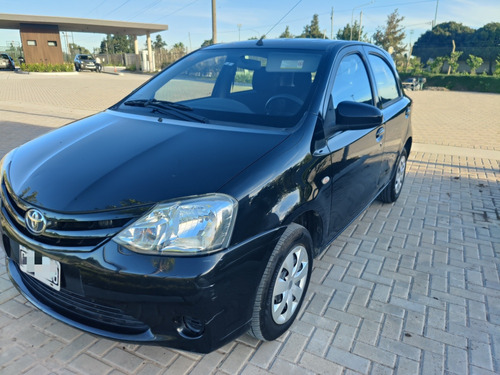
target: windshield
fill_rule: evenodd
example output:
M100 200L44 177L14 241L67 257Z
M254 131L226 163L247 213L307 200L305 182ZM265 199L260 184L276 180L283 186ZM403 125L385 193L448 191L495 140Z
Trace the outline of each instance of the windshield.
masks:
M253 124L280 127L293 127L307 110L318 79L317 73L322 57L322 51L259 48L243 49L229 49L200 50L188 56L164 71L132 95L120 106L118 110L151 112L144 108L128 105L126 102L149 101L181 104L188 107L192 112L205 118L209 121Z

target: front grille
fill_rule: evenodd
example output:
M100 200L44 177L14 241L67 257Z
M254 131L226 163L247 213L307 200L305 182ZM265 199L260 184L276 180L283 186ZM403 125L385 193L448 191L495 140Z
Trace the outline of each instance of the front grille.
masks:
M27 211L34 207L21 200L14 195L3 180L0 187L1 213L16 230L26 237L42 244L48 245L56 251L58 247L65 250L84 251L89 251L97 246L102 244L118 233L121 229L145 212L150 206L135 207L131 209L112 210L94 213L76 214L63 214L40 210L44 215L47 221L46 229L42 234L36 235L27 230L24 217Z
M86 299L76 294L64 289L57 291L42 283L30 276L22 272L16 264L16 267L26 288L30 291L37 300L62 315L70 319L88 326L107 331L122 334L140 334L145 332L150 328L136 318L126 314L119 308L107 306Z

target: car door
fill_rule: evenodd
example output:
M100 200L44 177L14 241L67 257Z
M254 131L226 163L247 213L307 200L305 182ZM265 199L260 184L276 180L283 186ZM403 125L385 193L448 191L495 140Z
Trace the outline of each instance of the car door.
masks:
M379 186L384 186L390 179L394 166L403 147L403 143L406 138L406 133L409 126L411 106L411 102L403 93L396 74L394 64L385 56L376 49L371 47L365 47L368 53L368 60L370 63L372 80L375 88L375 98L376 106L382 111L384 119L384 151L385 155L380 176Z
M346 101L351 101L374 105L373 92L364 55L356 47L346 50L333 68L333 82L325 121L334 124L330 129L326 129L328 147L331 153L332 167L332 195L330 223L329 227L331 236L334 236L344 229L376 196L379 189L378 185L384 154L384 127L380 126L368 129L337 131L335 127L335 120L331 120L339 103Z

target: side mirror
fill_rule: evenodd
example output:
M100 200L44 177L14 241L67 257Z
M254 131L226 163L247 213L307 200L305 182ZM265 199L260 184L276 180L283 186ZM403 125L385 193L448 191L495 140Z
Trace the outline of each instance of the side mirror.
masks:
M372 105L348 101L344 101L339 103L336 109L336 119L335 130L357 130L373 128L382 125L383 121L383 114L379 109Z

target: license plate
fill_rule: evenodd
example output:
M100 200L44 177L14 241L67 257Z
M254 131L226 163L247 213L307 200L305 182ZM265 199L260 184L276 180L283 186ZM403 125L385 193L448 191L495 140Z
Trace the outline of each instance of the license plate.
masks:
M60 282L61 270L60 263L48 257L35 253L35 251L28 249L20 244L19 251L19 262L20 270L58 291L60 290Z

